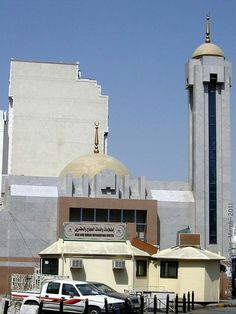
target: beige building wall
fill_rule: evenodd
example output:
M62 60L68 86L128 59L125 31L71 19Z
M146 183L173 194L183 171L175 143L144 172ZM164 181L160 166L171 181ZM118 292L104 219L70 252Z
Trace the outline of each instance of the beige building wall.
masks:
M134 289L137 290L148 290L149 286L148 285L148 276L149 276L147 273L147 277L136 277L135 275L134 284Z
M205 285L205 268L204 262L200 261L183 260L179 262L179 281L178 292L180 296L184 296L183 295L184 292L187 296L188 290L191 294L192 291L194 291L196 301L197 300L204 301L205 291L204 289Z
M154 260L150 260L148 270L148 286L150 290L158 290L162 291L163 290L161 286L160 288L158 285L158 275L157 277L158 271L157 265L157 261L156 259Z
M133 289L134 285L133 279L134 271L134 264L131 257L129 258L120 256L118 257L97 257L95 258L91 257L72 256L68 257L64 257L64 264L62 257L59 261L59 275L64 276L68 276L70 279L82 281L95 281L102 282L112 287L116 290L120 292L124 292L124 290L129 290ZM121 259L125 260L125 269L113 269L112 262L115 259ZM71 259L83 259L83 268L79 269L74 268L70 268L70 263Z
M173 291L179 295L181 298L185 292L187 298L187 292L193 293L191 292L194 291L195 301L210 301L219 302L219 261L203 261L180 260L179 263L178 274L178 278L160 278L160 261L158 261L157 273L158 279L158 286L163 288L166 291Z
M158 260L156 265L157 269L157 284L160 289L162 289L162 291L171 291L177 292L179 288L179 284L178 279L172 278L161 278L160 275L160 260Z
M218 263L214 261L208 261L205 265L206 268L205 273L205 290L204 288L205 294L205 299L215 300L219 300L220 290L220 282L219 275L220 269L220 265L219 261Z
M106 152L106 135L108 131L108 97L101 95L101 88L95 80L81 79L77 63L73 64L38 62L32 62L12 60L10 72L9 101L9 139L8 174L31 176L58 176L62 169L70 162L77 157L88 154L93 153L94 145L94 122L98 120L100 124L99 129L100 152Z

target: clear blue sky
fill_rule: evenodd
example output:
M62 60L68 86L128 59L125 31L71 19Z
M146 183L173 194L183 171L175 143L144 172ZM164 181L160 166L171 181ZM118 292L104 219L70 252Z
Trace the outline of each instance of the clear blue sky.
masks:
M205 23L205 16L208 12L211 17L211 40L223 49L226 57L236 67L236 0L92 0L0 0L0 34L1 38L0 61L0 109L7 109L9 66L11 58L48 61L80 62L83 78L95 78L101 86L103 93L109 96L110 114L109 154L121 160L135 176L145 175L148 179L161 180L187 181L188 165L188 135L187 94L185 90L185 64L197 46L204 41ZM233 85L231 97L232 132L233 200L236 207L235 161L236 157L236 138L235 134L236 116L236 86Z

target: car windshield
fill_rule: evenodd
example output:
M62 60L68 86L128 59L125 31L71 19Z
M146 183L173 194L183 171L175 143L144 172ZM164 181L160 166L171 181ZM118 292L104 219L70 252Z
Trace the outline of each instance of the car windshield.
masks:
M98 295L102 293L94 286L90 284L76 284L76 286L80 293L85 296L88 295Z
M116 292L115 290L108 286L102 283L93 283L93 285L94 285L98 288L100 292L104 293L111 292Z

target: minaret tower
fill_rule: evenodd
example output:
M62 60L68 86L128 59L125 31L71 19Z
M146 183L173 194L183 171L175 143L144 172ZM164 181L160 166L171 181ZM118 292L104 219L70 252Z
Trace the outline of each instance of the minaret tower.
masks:
M189 96L189 181L192 188L195 201L193 220L193 232L201 233L201 243L202 247L229 257L229 226L228 209L231 204L231 151L230 98L231 76L231 63L225 60L223 51L217 46L211 42L210 33L210 21L207 15L206 22L206 29L205 42L196 49L186 66L186 85Z

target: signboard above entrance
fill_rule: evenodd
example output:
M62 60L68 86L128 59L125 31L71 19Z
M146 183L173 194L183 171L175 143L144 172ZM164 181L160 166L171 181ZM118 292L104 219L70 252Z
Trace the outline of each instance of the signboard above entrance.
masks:
M63 240L83 240L118 241L126 241L126 225L118 223L83 223L63 222Z

